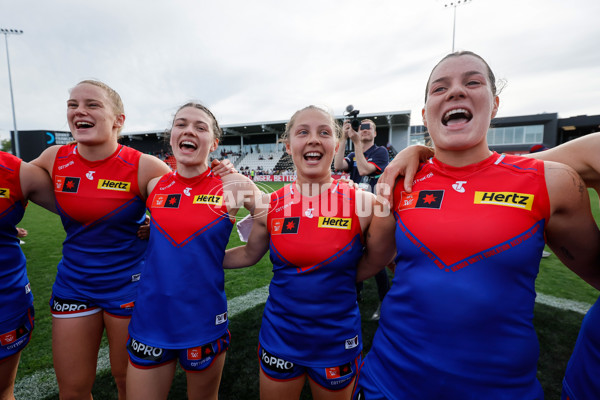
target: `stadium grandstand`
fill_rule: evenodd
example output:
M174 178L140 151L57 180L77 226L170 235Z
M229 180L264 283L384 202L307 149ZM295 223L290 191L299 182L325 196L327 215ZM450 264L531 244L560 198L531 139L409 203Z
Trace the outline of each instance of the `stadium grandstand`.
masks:
M294 174L292 161L280 139L285 129L287 120L238 124L222 125L223 135L217 149L210 155L211 159L229 158L239 171L262 181L280 181L292 179ZM541 144L550 148L567 141L600 130L600 115L559 118L557 113L543 113L541 114L495 118L488 132L488 141L492 149L499 152L520 154L528 152L532 145ZM399 151L412 144L424 144L428 139L425 126L419 125L410 125L410 111L397 111L358 115L358 120L369 119L375 121L377 133L374 144L387 147L391 159ZM171 154L167 134L163 129L137 132L125 132L121 134L122 143L145 153L155 155L174 168L175 164ZM45 148L55 144L65 144L72 140L70 132L58 131L33 130L19 132L20 155L26 162L36 158ZM350 141L346 146L346 154L354 150ZM345 116L336 116L337 120L342 123Z

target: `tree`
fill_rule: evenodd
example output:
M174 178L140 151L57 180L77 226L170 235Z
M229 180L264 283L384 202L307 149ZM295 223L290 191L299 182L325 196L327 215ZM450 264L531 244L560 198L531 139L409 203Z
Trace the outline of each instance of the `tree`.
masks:
M2 151L11 153L12 151L12 144L10 139L4 139L0 141L0 150Z

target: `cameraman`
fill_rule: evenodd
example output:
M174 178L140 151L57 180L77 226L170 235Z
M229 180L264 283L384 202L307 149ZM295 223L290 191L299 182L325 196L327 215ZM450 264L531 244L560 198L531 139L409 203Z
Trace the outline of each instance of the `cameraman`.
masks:
M376 125L371 119L364 119L360 123L358 132L353 129L350 120L344 121L342 130L343 136L339 147L334 159L334 167L336 170L349 172L351 179L358 184L360 188L374 193L374 187L379 177L389 162L389 155L387 149L382 146L376 146L374 142L376 134ZM379 320L380 309L381 303L390 286L386 269L384 267L375 277L378 289L379 301L378 307L372 317L373 320ZM355 151L344 157L347 137L353 142ZM357 300L362 300L363 281L356 284L357 294Z

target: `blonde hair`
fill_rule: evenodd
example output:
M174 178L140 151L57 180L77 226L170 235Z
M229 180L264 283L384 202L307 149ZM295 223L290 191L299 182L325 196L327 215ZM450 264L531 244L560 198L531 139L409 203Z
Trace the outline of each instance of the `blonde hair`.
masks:
M106 93L111 103L111 106L116 115L125 114L124 107L122 100L119 94L113 89L109 86L103 82L96 80L84 80L79 82L76 86L83 84L89 84L103 89ZM121 126L118 131L119 135L123 127Z
M333 130L335 140L338 141L341 137L341 128L339 124L331 112L322 107L314 105L310 105L295 112L290 119L286 126L285 130L280 139L280 141L286 143L289 141L289 137L290 131L293 126L298 115L303 112L309 110L314 110L319 111L327 115L330 121L331 126Z

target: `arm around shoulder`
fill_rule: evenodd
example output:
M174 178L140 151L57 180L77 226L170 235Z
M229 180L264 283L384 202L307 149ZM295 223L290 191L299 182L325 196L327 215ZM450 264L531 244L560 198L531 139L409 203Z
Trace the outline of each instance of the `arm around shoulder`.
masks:
M143 198L146 199L149 193L148 188L149 183L155 178L161 177L171 171L169 167L162 161L156 157L145 154L142 154L139 161L138 174L138 184Z
M251 266L257 263L264 255L267 251L269 247L270 236L267 227L268 202L261 200L255 207L253 218L253 223L247 244L226 250L225 257L223 263L223 268L230 269L241 268ZM268 197L268 195L263 196Z
M54 213L57 213L53 187L50 177L44 169L35 165L24 162L22 162L20 169L20 179L23 195L28 199Z
M600 290L600 232L591 214L588 192L580 176L569 166L553 162L545 162L546 181L550 200L551 214L545 231L548 244L564 264L591 285Z
M548 150L536 153L528 154L527 156L548 161L553 161L562 163L570 166L582 177L587 186L600 191L600 157L597 155L600 154L600 132L595 132L570 141Z
M373 217L366 233L366 240L365 251L359 262L357 269L357 281L362 281L376 274L392 261L396 252L395 240L394 236L396 225L395 219L389 208L387 201L376 201L374 208Z
M231 173L222 177L223 187L227 207L230 214L235 215L239 209L239 208L244 207L253 215L258 203L260 203L263 194L256 186L252 180L245 176L236 172L237 173Z
M45 170L49 176L52 176L53 165L58 151L62 145L55 145L46 149L35 159L30 162L31 165L37 166Z

